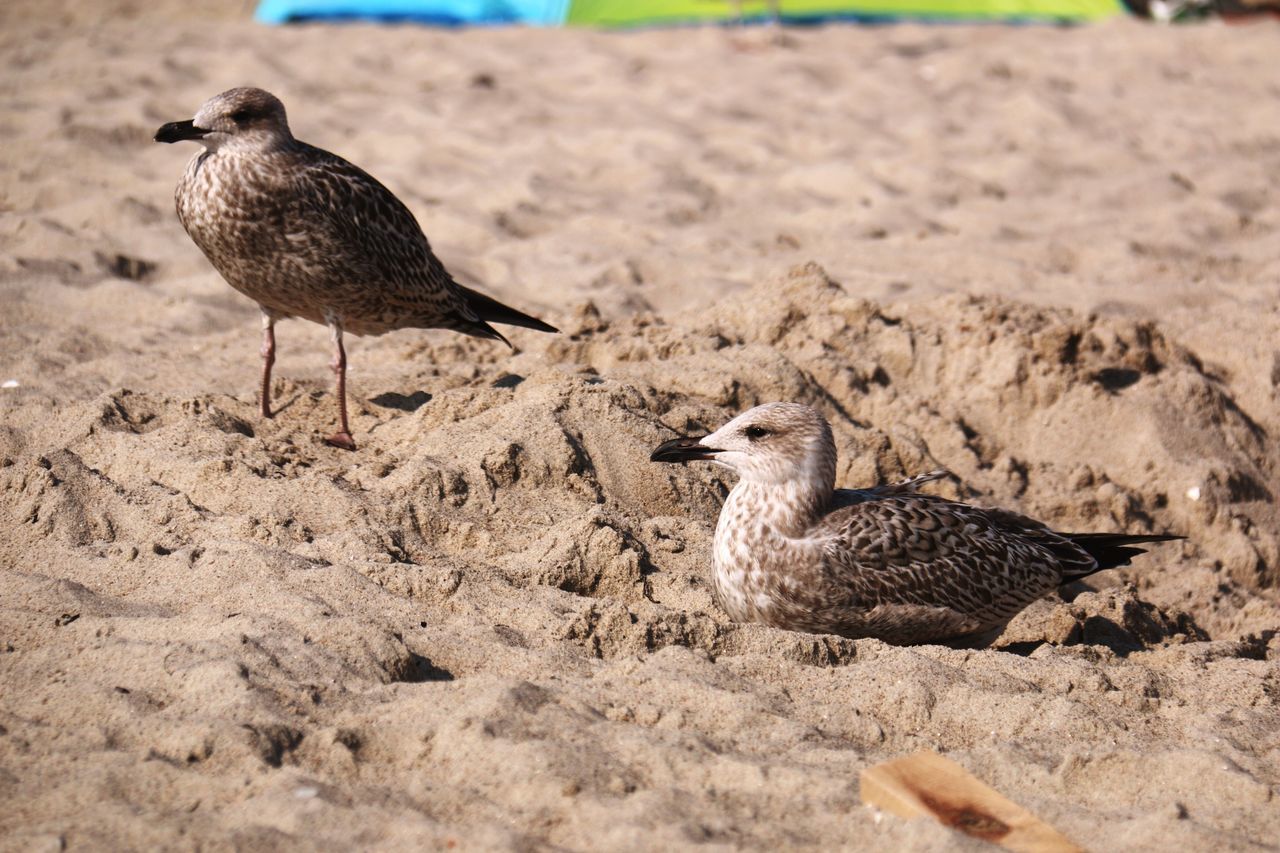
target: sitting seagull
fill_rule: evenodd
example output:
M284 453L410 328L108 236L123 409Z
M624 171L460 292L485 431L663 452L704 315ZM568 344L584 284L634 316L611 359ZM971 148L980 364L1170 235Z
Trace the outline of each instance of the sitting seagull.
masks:
M785 629L881 639L895 644L987 640L1026 605L1062 585L1104 569L1125 565L1144 550L1131 545L1183 538L1169 535L1077 534L1055 532L1040 522L1003 510L980 508L917 492L916 487L943 474L936 472L898 484L863 490L834 490L836 451L831 429L820 413L805 405L775 402L748 410L706 437L668 440L653 451L651 461L711 460L737 473L740 478L722 509L715 534L713 588L718 603L735 621L758 621Z
M154 135L157 142L197 141L205 148L190 161L175 193L178 216L186 231L230 285L259 304L263 324L261 406L262 416L271 418L270 381L275 352L275 321L296 316L330 327L341 429L327 443L354 451L346 410L344 332L376 335L402 328L442 328L510 343L488 323L495 322L555 333L556 328L456 283L435 254L411 212L392 192L358 167L335 155L293 138L282 102L261 88L235 88L208 99L191 120L167 123Z

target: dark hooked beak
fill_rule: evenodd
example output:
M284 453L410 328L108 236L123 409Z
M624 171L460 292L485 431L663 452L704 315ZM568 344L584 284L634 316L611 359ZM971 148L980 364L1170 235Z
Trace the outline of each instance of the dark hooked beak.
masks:
M192 120L167 123L159 128L154 137L155 142L170 143L191 140L197 140L205 136L209 131L195 126Z
M722 452L721 449L708 447L701 445L699 437L683 437L664 442L652 451L649 461L656 462L682 463L689 461L713 459L715 454Z

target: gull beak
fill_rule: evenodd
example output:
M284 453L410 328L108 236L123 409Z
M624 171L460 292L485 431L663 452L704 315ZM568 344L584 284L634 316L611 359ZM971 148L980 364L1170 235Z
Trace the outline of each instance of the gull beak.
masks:
M721 449L708 447L701 444L701 437L683 437L664 442L652 451L649 461L656 462L681 463L689 461L713 459L715 454L722 452Z
M154 137L155 142L171 143L190 140L197 140L203 138L210 131L195 126L193 120L168 123L159 128Z

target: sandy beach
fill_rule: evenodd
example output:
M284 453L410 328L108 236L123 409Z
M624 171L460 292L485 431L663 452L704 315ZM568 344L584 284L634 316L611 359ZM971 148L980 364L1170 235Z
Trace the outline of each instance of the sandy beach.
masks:
M862 805L860 770L924 748L942 752L1089 850L1276 850L1280 832L1280 91L1274 68L1279 23L1158 28L1127 19L1089 27L918 26L618 31L256 25L245 3L17 3L0 8L0 834L0 849L978 850L986 846L930 822L901 820ZM810 403L832 420L845 487L948 468L937 494L1022 511L1068 531L1176 532L1187 537L1030 607L989 650L906 647L731 623L710 597L711 536L731 475L707 465L650 465L649 451L673 434L711 430L748 406L781 399ZM284 100L295 135L360 164L405 201L457 279L559 326L560 336L510 329L514 350L440 330L348 340L354 454L323 445L334 419L327 331L297 320L279 325L275 419L258 417L258 309L219 278L175 219L172 190L195 147L152 143L159 124L189 117L206 97L236 85L260 85Z

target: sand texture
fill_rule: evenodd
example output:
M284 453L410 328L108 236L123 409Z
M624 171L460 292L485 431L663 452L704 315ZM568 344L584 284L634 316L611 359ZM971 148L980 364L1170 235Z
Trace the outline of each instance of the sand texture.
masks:
M909 26L735 33L710 29L629 33L346 27L258 28L239 3L79 6L20 1L0 9L0 689L0 849L192 849L982 849L942 826L877 814L858 801L859 770L921 748L941 751L1090 850L1275 850L1280 833L1280 97L1276 24L1158 29L1124 21L1083 29ZM848 487L945 467L955 475L930 490L1033 514L1064 530L1175 531L1188 537L1029 608L991 649L907 648L730 623L709 596L710 534L732 478L706 465L650 465L648 451L677 432L710 430L746 407L775 399L810 402L831 418ZM153 145L151 134L220 90L251 83L281 96L297 136L360 163L403 198L459 279L562 327L558 337L511 329L517 351L439 331L350 340L353 454L322 445L335 420L325 329L296 321L278 327L277 418L257 416L258 310L222 282L176 223L171 191L194 147Z

